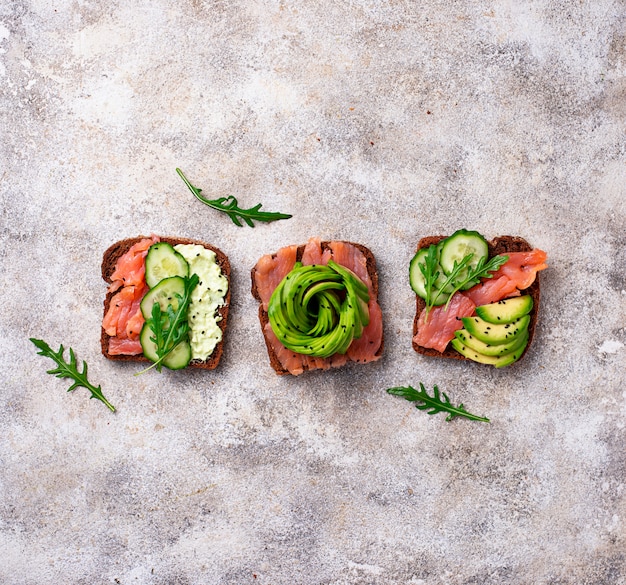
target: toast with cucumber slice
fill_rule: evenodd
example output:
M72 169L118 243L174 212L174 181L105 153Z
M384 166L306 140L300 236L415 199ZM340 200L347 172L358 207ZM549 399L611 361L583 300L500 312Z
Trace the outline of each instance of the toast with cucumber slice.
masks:
M227 256L215 246L194 239L152 236L141 236L118 241L104 252L101 267L102 277L109 286L104 301L104 315L101 332L101 346L103 355L108 359L120 361L145 362L160 371L162 367L175 370L187 367L210 370L216 368L222 356L230 302L230 265Z
M409 267L409 282L416 295L416 311L414 319L412 344L415 351L423 355L473 361L501 368L516 362L528 351L534 336L540 303L540 283L539 272L547 267L545 251L534 249L524 238L513 236L499 236L488 242L479 232L462 229L449 236L429 236L421 239Z

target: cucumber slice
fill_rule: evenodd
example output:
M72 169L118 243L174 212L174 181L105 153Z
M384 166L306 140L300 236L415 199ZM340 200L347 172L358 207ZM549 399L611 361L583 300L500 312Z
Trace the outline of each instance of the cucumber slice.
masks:
M150 247L145 260L145 276L146 282L151 289L162 280L169 277L176 276L184 277L189 275L189 265L183 256L179 253L167 242L158 242Z
M515 297L499 301L495 303L480 306L476 308L476 314L484 320L490 323L510 323L527 314L533 309L533 298L529 295L522 295L524 296Z
M162 280L153 288L148 291L142 300L140 306L144 319L148 320L151 316L152 312L152 308L155 303L159 303L163 313L167 312L167 308L170 304L175 311L178 309L179 299L177 295L184 296L185 284L184 279L178 276L173 276Z
M418 265L425 265L425 259L428 253L429 248L421 248L414 256L410 263L409 270L409 279L412 290L421 298L425 300L427 297L427 292L425 286L425 279ZM435 299L434 306L444 305L448 301L449 293L454 289L451 283L446 286L445 290L441 290L441 286L445 283L446 278L439 266L437 269L440 273L434 284L432 291L432 298Z
M476 231L469 231L462 229L456 232L444 240L441 248L440 263L443 270L446 274L451 274L454 269L455 261L458 265L466 255L471 254L473 255L467 267L475 268L480 260L488 257L488 246L484 237Z
M424 277L419 267L419 264L425 264L425 259L428 252L428 248L422 248L415 254L410 263L409 270L409 277L411 288L417 295L423 299L426 299L425 281Z
M176 370L181 369L187 366L191 360L192 355L191 344L187 341L182 341L165 357L162 363L164 366L172 370ZM145 322L140 335L140 340L144 356L154 363L159 359L156 352L156 345L151 339L153 334L148 324Z

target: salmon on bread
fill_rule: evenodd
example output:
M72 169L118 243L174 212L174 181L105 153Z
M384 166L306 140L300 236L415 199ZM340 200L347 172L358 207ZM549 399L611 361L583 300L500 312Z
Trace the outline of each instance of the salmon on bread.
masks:
M262 256L251 271L252 294L259 302L259 318L271 365L278 375L290 374L295 375L317 369L327 369L342 366L349 362L366 363L378 360L382 356L384 341L382 312L378 302L378 277L374 255L367 247L356 243L341 241L321 241L317 238L311 238L306 244L286 246L274 253ZM328 355L316 355L314 350L307 354L298 352L283 345L272 326L270 316L272 295L296 266L312 267L333 265L333 263L345 268L360 281L367 307L367 317L358 337L353 338L346 350ZM339 303L344 303L343 292L338 292L333 298ZM336 326L343 327L339 319Z
M528 339L521 354L516 357L516 361L524 355L530 346L535 331L540 303L540 279L539 272L547 267L547 254L541 250L535 249L523 238L514 236L501 236L487 242L489 260L497 256L507 255L508 259L498 269L490 272L490 278L485 278L467 290L460 290L454 293L448 303L433 307L426 311L426 301L416 294L416 310L413 325L412 345L415 351L423 355L464 360L469 358L455 350L454 343L450 343L464 326L464 320L476 316L476 307L488 305L522 295L530 295L532 308L529 313ZM445 241L446 236L429 236L420 239L416 252Z
M154 244L162 242L175 246L199 246L207 252L217 265L216 269L227 282L227 286L221 294L222 298L215 308L216 334L216 342L209 355L203 359L192 359L187 367L211 370L215 368L219 363L223 353L228 314L230 306L230 264L227 256L215 246L193 239L155 236L151 235L125 239L114 243L104 252L101 267L102 278L108 285L104 303L104 313L101 331L101 347L103 355L109 360L139 362L150 362L143 354L140 336L145 320L140 308L141 301L150 289L145 279L145 263L150 247Z

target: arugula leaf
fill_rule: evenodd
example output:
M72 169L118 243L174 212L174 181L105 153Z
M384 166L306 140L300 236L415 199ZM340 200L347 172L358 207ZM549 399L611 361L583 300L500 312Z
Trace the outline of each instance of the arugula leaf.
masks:
M267 223L279 220L292 218L292 215L276 212L259 211L263 204L259 204L248 209L243 209L239 208L237 199L233 196L223 197L213 200L208 199L201 195L202 189L193 186L180 169L176 167L176 171L183 180L193 194L197 198L203 203L219 211L226 213L237 226L242 227L241 218L249 227L255 227L253 221L265 222Z
M449 398L445 392L440 392L438 386L434 384L434 392L432 398L428 393L420 381L420 391L410 386L406 387L396 387L387 389L388 393L393 395L400 396L411 402L416 402L415 406L420 410L426 410L429 416L444 411L449 413L445 420L450 421L457 417L463 417L472 420L484 422L490 422L488 418L477 416L466 411L462 403L455 408L450 402Z
M91 392L90 398L95 398L101 401L113 412L117 409L105 398L100 385L96 387L89 382L87 378L88 372L87 362L83 360L83 371L79 373L76 357L72 348L69 348L70 362L66 362L63 354L65 350L62 344L56 354L45 341L38 339L30 338L30 341L40 350L37 354L50 358L55 361L58 367L47 371L47 373L55 375L59 378L69 378L75 380L67 391L69 392L79 387L83 387Z
M425 280L424 285L426 292L425 304L426 318L431 309L435 306L441 295L448 295L444 310L447 310L453 295L469 283L473 281L479 282L481 278L492 278L491 272L497 271L510 257L501 255L492 257L488 262L486 258L481 258L475 267L471 267L470 263L474 254L470 253L462 258L460 262L454 261L453 269L440 286L434 286L440 272L440 268L435 245L431 245L424 259L424 264L420 263L418 266ZM449 293L442 292L451 284L454 289Z
M469 282L483 278L492 278L493 276L488 272L496 271L505 263L506 263L510 257L500 255L492 257L488 262L483 256L479 261L474 269L470 268L467 273L459 281L455 282L452 277L456 278L457 274L455 261L455 269L443 285L444 288L451 281L454 287L445 306L446 310L453 295ZM464 260L470 261L473 254L468 254L461 262L462 265Z
M162 362L174 349L178 344L187 339L189 328L187 316L192 293L199 281L199 276L194 272L190 277L184 277L184 290L182 295L175 293L178 300L178 306L176 311L170 303L165 312L162 311L159 303L155 302L152 307L150 318L145 321L155 336L150 338L156 347L155 351L157 355L157 359L152 365L136 374L140 375L155 367L160 373L162 369Z
M435 283L440 273L438 270L439 264L435 245L431 245L428 249L424 264L417 264L425 279L424 286L426 293L426 297L425 301L426 305L426 316L428 313L438 298L438 294L435 298L432 297L434 289L436 291Z

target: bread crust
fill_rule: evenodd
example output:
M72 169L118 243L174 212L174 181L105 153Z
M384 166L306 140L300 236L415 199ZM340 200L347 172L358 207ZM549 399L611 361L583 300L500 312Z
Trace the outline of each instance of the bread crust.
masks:
M278 375L291 375L290 372L281 365L271 344L268 340L265 334L265 326L269 321L268 313L263 308L261 298L257 289L255 276L256 266L251 269L251 278L252 284L251 291L253 296L259 303L259 309L258 314L271 366ZM378 291L379 283L375 257L371 251L365 246L357 243L344 241L344 242L352 245L359 249L364 255L366 259L366 265L367 271L372 283L372 289L376 300L378 300ZM296 256L296 261L300 261L307 244L298 245ZM384 329L381 340L381 344L375 355L381 356L384 348ZM321 241L321 247L322 251L327 250L331 241ZM310 371L319 368L312 368L305 364L304 371Z
M173 246L179 244L195 244L200 245L216 254L216 260L228 282L228 289L224 299L224 304L217 310L222 319L217 323L222 333L222 339L216 346L213 352L206 361L193 360L188 364L187 368L210 370L215 369L218 365L223 353L231 295L231 267L227 256L218 248L210 244L194 239L167 237L159 236L161 242L167 242ZM102 279L110 285L112 281L111 277L118 259L129 250L132 245L150 236L140 236L133 238L128 238L114 243L104 252L101 267ZM116 361L135 362L150 362L142 354L136 355L109 355L109 342L111 338L101 326L101 347L103 355L108 359ZM107 292L104 302L104 308L103 317L108 311L111 300L116 292Z
M433 357L472 361L459 353L449 344L442 353L433 348L426 348L417 344L414 339L417 334L419 315L425 307L425 301L416 294L416 310L413 325L413 336L412 347L418 353ZM532 247L525 239L515 236L504 235L487 242L488 246L489 257L507 253L532 251ZM533 308L530 313L530 321L528 329L529 336L527 345L519 359L523 357L530 347L535 333L540 302L540 275L538 271L535 280L529 288L522 290L520 294L529 294L533 300ZM428 236L421 239L418 243L416 251L434 244L437 244L448 236Z

